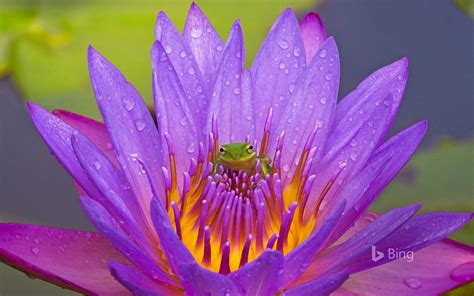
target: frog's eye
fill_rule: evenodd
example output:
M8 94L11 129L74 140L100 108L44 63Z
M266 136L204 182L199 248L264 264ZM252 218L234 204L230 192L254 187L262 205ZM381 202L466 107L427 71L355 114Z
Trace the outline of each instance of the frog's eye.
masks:
M226 150L222 147L219 149L219 153L221 156L225 156L226 154Z
M254 151L254 147L251 145L250 144L247 148L247 153L252 154Z

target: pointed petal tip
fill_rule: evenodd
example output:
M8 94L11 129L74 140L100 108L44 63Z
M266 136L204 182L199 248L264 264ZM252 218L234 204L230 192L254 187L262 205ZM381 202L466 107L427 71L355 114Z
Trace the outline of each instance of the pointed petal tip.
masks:
M305 16L301 22L302 26L303 25L307 23L317 23L322 27L324 27L322 20L318 13L314 11L312 11L305 15Z

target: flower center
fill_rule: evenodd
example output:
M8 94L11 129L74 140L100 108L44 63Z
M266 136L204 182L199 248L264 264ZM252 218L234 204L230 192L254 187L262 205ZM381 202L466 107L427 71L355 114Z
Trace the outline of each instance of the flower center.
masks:
M225 275L258 257L265 249L275 249L284 253L289 252L310 235L316 226L315 215L310 215L310 219L304 219L304 210L314 178L308 175L315 149L310 148L317 130L312 133L304 147L292 176L280 168L280 163L284 136L283 132L277 139L276 149L270 165L271 169L265 174L260 167L260 161L256 162L254 170L233 170L221 166L214 172L214 162L219 151L217 125L214 119L212 131L209 136L209 144L208 153L204 153L204 145L200 144L198 160L191 162L191 168L184 178L181 192L177 189L174 156L170 148L170 171L167 183L167 209L179 237L193 254L197 261L207 268ZM270 125L272 114L270 109L259 148L259 156L266 156L269 143ZM319 197L317 209L327 191Z

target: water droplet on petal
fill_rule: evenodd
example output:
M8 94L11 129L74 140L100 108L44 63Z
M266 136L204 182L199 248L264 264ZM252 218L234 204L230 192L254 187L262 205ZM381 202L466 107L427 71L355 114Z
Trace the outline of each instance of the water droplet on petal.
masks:
M191 154L195 152L196 150L196 145L193 143L192 143L188 145L187 148L187 152Z
M240 93L240 88L234 88L233 91L235 95L239 95Z
M289 44L286 40L282 39L281 39L277 42L279 46L279 47L283 49L288 49L289 45Z
M474 262L470 262L457 266L450 274L450 278L455 281L460 282L465 282L474 280Z
M301 49L299 47L295 47L293 50L293 53L295 57L299 57L301 54Z
M421 282L417 279L414 278L404 279L404 284L408 287L412 289L419 289L421 286Z
M223 46L222 45L218 45L217 47L216 45L216 49L219 53L220 52L223 50Z
M38 247L32 247L31 250L32 253L36 255L37 255L41 252L40 251Z
M285 69L286 66L285 65L282 61L279 66L280 69Z
M192 66L187 69L188 74L193 75L195 74L195 71L194 66L193 68Z
M188 122L187 118L186 117L182 117L179 121L180 125L184 127L187 126Z
M191 29L191 36L194 38L199 38L201 37L203 33L201 29L196 27L195 27Z
M350 142L350 146L354 147L357 146L357 140L356 139L352 139Z
M129 98L123 98L122 103L123 107L128 111L132 111L134 109L135 103L133 99Z
M180 57L182 58L186 57L186 53L183 49L180 53Z
M169 45L165 45L164 48L166 53L168 54L172 53L172 47Z
M325 58L327 55L327 50L325 49L321 49L323 50L320 50L318 54L320 56L318 57Z
M325 75L325 79L328 81L332 80L332 74L328 73Z
M143 131L145 129L146 123L143 119L137 119L135 122L135 126L138 131Z
M322 104L326 104L327 102L327 98L323 96L323 97L320 98L320 103Z
M93 163L94 168L97 170L99 170L101 168L101 164L98 160L94 160Z

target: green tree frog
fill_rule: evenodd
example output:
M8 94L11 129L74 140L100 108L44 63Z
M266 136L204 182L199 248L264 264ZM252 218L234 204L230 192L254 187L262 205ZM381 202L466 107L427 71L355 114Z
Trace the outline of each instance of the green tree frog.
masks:
M219 166L221 166L225 169L236 171L242 170L248 174L253 174L255 173L257 161L259 160L261 169L261 172L265 175L269 173L271 169L270 165L271 163L271 158L264 156L258 156L252 144L241 142L234 143L226 144L222 145L219 150L216 158L213 163L213 173L216 173Z

